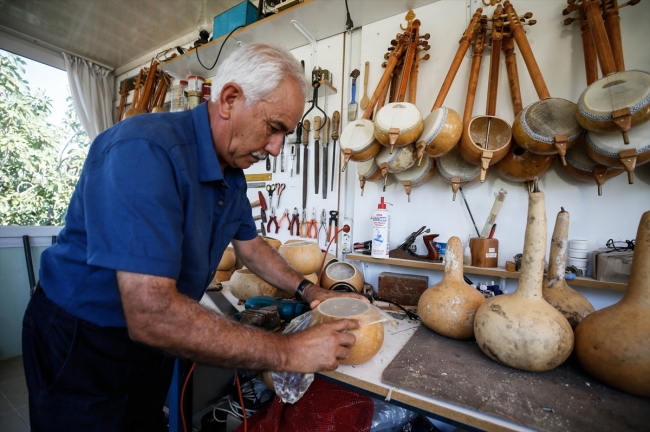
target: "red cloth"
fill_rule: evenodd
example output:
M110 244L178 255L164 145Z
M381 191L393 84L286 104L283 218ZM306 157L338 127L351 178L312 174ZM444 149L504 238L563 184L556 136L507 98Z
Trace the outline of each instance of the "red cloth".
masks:
M248 419L248 432L366 432L370 431L374 409L374 405L370 397L319 378L315 378L308 390L296 404L284 404L277 395L271 404L260 410ZM235 432L244 432L243 422Z

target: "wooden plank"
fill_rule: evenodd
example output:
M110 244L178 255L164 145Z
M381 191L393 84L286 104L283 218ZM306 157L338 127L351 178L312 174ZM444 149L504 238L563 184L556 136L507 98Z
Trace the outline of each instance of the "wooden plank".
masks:
M428 287L428 277L424 276L404 274L388 272L381 272L378 278L378 297L395 302L403 306L414 306L418 304L419 299L422 294Z
M573 357L556 369L541 373L524 372L504 366L489 359L481 352L475 341L458 341L441 336L422 325L400 352L384 371L382 379L384 383L402 388L429 397L494 416L535 429L548 431L567 430L611 431L646 430L650 420L650 399L633 396L604 385L586 373Z
M364 254L353 253L345 255L347 259L373 263L378 264L393 265L405 267L420 268L432 270L444 271L444 264L392 258L384 259L376 259ZM587 277L578 277L572 280L567 280L568 285L623 291L627 290L627 284L600 281ZM468 274L482 275L518 279L519 279L519 272L515 272L507 271L503 268L483 268L471 266L463 266L464 272Z

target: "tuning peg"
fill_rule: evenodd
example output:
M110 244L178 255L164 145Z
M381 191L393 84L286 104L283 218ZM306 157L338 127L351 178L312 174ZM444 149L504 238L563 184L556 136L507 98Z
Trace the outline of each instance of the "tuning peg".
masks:
M422 58L421 56L421 60L427 60L431 57L430 56L429 54L425 54Z
M423 35L418 36L420 37L419 38L426 40L429 40L430 36L430 35L431 34L427 33Z
M422 45L423 49L428 49L423 47L428 47L429 45L430 44L426 41L424 41L421 43L420 44L421 47Z
M382 68L386 68L387 64L387 62L383 62L381 65Z
M569 25L573 22L578 21L578 18L573 18L569 17L564 20L564 25Z
M619 9L626 6L633 6L639 3L641 1L639 0L631 0L622 4L619 4L618 7Z
M567 0L567 4L571 4L575 3L576 0Z
M393 47L397 46L398 45L398 41L396 39L392 39L394 40L390 40L392 41L390 42ZM399 38L399 34L397 37Z
M527 25L532 26L536 24L538 22L535 20L530 20L526 22L521 24L522 26Z

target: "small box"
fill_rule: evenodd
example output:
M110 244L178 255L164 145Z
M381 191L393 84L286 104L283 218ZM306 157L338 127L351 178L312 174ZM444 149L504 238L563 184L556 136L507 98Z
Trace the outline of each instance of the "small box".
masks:
M229 34L232 30L241 25L248 25L257 21L257 6L247 0L214 17L213 28L213 39L217 39L222 36Z
M633 251L609 252L605 250L594 251L593 263L594 267L593 274L596 280L619 283L628 283L631 269L633 255Z
M493 238L492 239L484 238L470 238L471 264L472 266L484 268L493 268L498 266L498 240Z
M378 296L385 299L393 301L403 306L413 306L418 304L419 299L422 294L428 287L428 277L426 276L403 274L388 272L383 272L379 274L378 283Z

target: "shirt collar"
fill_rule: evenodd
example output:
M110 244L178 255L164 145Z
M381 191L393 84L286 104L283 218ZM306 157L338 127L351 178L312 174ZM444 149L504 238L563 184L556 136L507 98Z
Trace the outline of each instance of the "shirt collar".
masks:
M207 105L207 101L192 109L192 116L197 143L198 151L199 181L204 182L223 180L224 176L220 166L214 146L209 119Z

